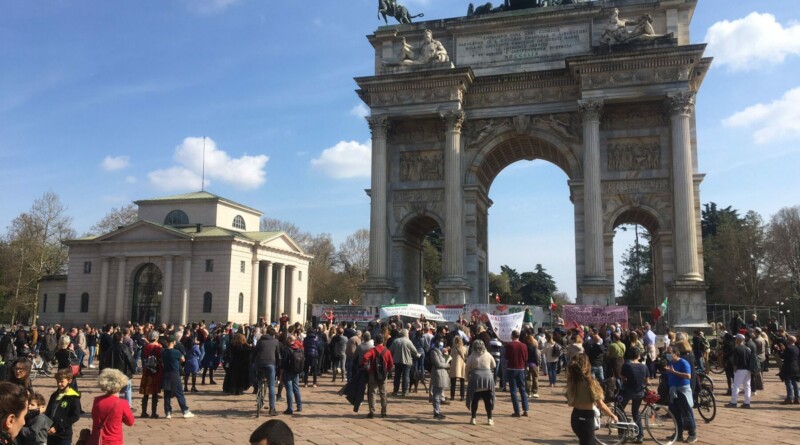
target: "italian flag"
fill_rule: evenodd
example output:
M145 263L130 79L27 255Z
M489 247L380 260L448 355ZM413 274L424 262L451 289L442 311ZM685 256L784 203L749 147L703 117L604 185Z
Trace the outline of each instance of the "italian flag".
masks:
M550 307L551 311L555 311L557 309L557 305L554 301L552 294L550 297Z
M660 318L666 314L668 306L668 297L665 297L665 298L660 306L653 311L653 317L656 321Z

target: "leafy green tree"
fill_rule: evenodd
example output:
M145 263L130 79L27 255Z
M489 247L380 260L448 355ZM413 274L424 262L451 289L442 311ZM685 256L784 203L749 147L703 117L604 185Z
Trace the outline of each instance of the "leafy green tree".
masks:
M635 233L634 244L623 254L621 264L623 268L622 278L620 282L621 290L618 299L619 303L629 306L649 306L653 304L653 280L652 253L650 245L650 237L648 233L640 234L638 225L634 227ZM623 225L622 229L626 229Z
M423 289L427 296L430 304L438 303L438 290L437 285L441 279L442 269L441 261L442 259L442 253L441 230L437 229L427 235L423 241L422 247L423 267Z
M542 306L549 304L550 298L558 289L551 275L547 273L541 264L536 264L534 272L526 272L520 275L520 282L522 285L518 290L521 301L525 304Z

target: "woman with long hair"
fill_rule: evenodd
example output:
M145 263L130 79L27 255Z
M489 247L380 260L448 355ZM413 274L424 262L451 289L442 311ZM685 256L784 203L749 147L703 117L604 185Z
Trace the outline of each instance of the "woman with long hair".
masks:
M203 345L204 350L204 354L200 364L202 370L201 385L206 385L206 375L209 374L210 378L209 384L216 385L214 378L214 372L218 367L220 359L221 343L222 342L221 333L217 330L207 338Z
M28 410L28 398L24 389L18 385L8 382L0 382L0 445L13 445L15 439L25 424L25 420Z
M147 334L148 343L143 347L142 352L143 369L139 392L142 397L142 410L141 417L144 418L148 417L148 402L151 398L152 407L150 417L154 419L160 417L157 413L157 408L159 396L161 392L163 373L163 365L161 356L163 347L159 342L159 331L153 330Z
M488 425L494 425L492 415L496 399L495 396L495 384L493 371L496 365L495 361L491 354L487 352L484 342L477 338L471 345L472 351L466 362L465 372L468 378L468 383L466 404L471 413L471 417L470 424L475 425L479 399L483 399L488 419Z
M18 385L24 389L30 399L34 393L30 376L32 368L32 361L26 357L20 357L13 362L11 366L8 381Z
M229 350L228 368L223 383L223 391L229 394L240 395L250 387L250 380L249 376L250 366L250 355L251 349L247 342L246 337L241 333L237 333L233 336Z
M542 352L543 358L547 366L547 373L550 387L555 387L557 374L557 369L561 354L559 351L560 345L555 340L552 333L547 332L545 336L546 340Z
M185 328L181 342L186 352L184 365L184 373L183 377L184 393L189 392L188 383L191 376L191 392L197 392L196 386L197 374L200 368L199 363L200 356L201 354L197 338L193 330L189 328Z
M463 340L459 335L453 337L453 345L450 351L450 356L451 360L449 368L450 386L450 400L454 400L456 381L460 382L460 400L464 401L465 375L465 370L467 355L467 349L463 344Z
M598 408L615 422L617 418L603 401L604 392L600 384L593 378L588 357L584 354L578 354L568 363L566 373L566 396L568 405L573 408L571 419L571 428L578 438L580 445L595 445L595 414L594 407Z

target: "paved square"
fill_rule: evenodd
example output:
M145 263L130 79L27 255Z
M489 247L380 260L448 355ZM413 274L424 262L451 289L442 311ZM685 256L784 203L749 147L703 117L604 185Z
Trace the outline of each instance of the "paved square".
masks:
M512 409L509 394L498 392L494 427L487 426L485 416L481 417L482 403L479 409L479 425L469 425L469 414L463 402L455 401L442 408L447 420L437 421L432 419L432 410L423 393L411 394L406 398L389 398L388 419L365 419L367 401L358 415L344 398L336 394L341 385L330 383L330 375L320 378L320 388L302 388L303 414L293 416L281 415L277 417L287 422L293 428L297 444L355 444L432 442L444 444L483 443L524 443L558 445L577 443L569 424L570 408L566 406L562 387L546 388L546 377L540 377L540 399L531 400L530 418L511 418ZM163 403L159 403L160 419L137 419L134 427L124 427L125 444L247 444L250 432L269 417L255 418L255 395L230 396L221 392L222 375L215 386L198 386L200 393L187 395L188 404L197 417L183 420L178 412L171 420L163 419ZM765 378L766 389L753 398L751 410L723 408L729 397L722 396L725 388L724 375L712 375L715 381L718 411L716 419L710 424L698 423L699 444L734 444L746 441L769 444L797 444L798 417L800 405L780 406L785 394L784 386L771 371ZM75 427L76 438L79 429L91 427L90 412L93 398L99 394L95 384L96 370L86 370L86 376L79 380L85 414ZM49 395L56 386L51 380L41 377L34 382L34 388ZM134 379L134 414L141 414L138 378ZM285 397L277 406L279 413L286 409ZM646 442L655 443L646 436Z

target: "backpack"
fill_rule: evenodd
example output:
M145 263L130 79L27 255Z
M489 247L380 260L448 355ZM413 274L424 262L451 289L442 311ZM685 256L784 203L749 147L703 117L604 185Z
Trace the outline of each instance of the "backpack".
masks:
M562 346L557 343L555 343L552 348L551 351L551 356L554 357L560 357L562 352Z
M384 356L388 349L384 349L379 355L376 355L375 362L375 380L380 383L385 382L387 377L387 370L385 364Z
M145 368L149 373L153 374L157 374L158 370L158 359L155 354L150 354L145 361Z
M303 350L299 348L294 349L290 349L287 355L284 369L289 372L293 374L299 374L303 371L305 359L305 356Z

